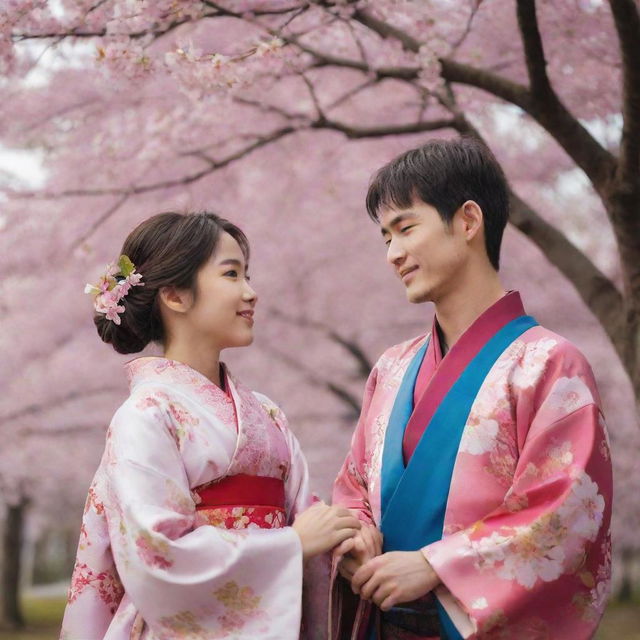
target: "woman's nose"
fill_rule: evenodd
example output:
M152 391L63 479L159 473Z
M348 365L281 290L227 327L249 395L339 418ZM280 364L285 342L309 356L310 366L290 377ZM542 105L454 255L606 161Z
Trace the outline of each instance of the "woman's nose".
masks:
M248 281L245 281L245 286L243 294L243 299L254 304L256 303L258 298L257 294Z

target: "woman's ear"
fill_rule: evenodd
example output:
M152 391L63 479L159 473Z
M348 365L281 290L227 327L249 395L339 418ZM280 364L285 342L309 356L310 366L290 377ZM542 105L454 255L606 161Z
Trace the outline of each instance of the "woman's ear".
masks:
M158 294L161 305L162 305L167 309L177 313L184 313L188 311L193 304L193 295L191 291L187 289L180 289L174 286L166 286L159 289Z
M483 226L483 212L479 205L474 200L467 200L461 207L459 211L463 230L466 240L470 241L477 236Z

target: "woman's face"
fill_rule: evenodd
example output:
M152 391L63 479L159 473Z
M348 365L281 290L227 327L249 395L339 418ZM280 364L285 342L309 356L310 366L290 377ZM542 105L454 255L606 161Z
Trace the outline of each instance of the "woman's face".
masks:
M241 249L236 240L225 231L220 238L215 252L199 271L196 278L196 286L193 302L188 312L189 321L197 335L220 349L250 345L253 340L253 315L258 296L248 282L247 265Z

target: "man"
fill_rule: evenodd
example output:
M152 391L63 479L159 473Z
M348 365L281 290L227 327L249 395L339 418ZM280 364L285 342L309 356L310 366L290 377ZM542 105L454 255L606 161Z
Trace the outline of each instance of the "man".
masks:
M611 463L598 394L590 367L576 347L526 316L518 292L505 292L498 275L500 244L508 216L508 192L503 172L488 149L475 139L435 140L400 156L378 171L367 193L367 211L378 224L387 248L387 259L403 283L410 303L434 302L435 316L431 333L392 347L381 356L367 382L361 416L346 460L334 487L334 501L355 511L366 527L337 550L332 603L333 638L415 638L529 640L588 640L597 628L608 595L610 568Z

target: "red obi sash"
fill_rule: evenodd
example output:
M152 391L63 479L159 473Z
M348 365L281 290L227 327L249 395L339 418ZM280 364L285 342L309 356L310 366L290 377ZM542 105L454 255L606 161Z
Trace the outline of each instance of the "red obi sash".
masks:
M226 477L216 482L196 488L194 492L199 500L196 505L198 523L211 525L229 529L243 529L251 525L263 528L279 528L286 525L285 504L285 488L283 480L277 478L240 474Z

